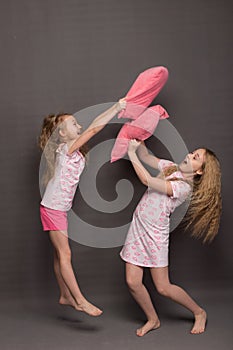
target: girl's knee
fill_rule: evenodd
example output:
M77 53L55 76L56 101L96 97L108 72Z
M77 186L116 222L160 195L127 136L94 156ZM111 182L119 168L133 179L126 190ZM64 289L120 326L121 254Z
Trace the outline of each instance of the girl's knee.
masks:
M168 284L164 285L156 285L157 292L161 295L164 296L168 297L169 295L170 285Z
M126 282L128 286L129 289L131 290L135 290L139 288L142 284L142 282L138 280L134 280L136 279L130 277L126 277Z
M71 252L70 248L66 247L68 248L62 249L61 249L57 252L60 262L61 260L66 261L71 261Z

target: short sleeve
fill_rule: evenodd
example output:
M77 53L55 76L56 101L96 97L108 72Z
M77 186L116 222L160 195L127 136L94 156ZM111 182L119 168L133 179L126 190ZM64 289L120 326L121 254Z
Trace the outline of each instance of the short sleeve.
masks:
M59 145L57 149L56 148L56 153L60 153L61 154L66 155L68 151L68 147L66 143L62 143L60 144Z
M172 185L173 195L170 197L173 199L177 199L181 202L185 201L188 197L191 191L191 187L188 183L184 181L174 180L175 181L170 181L171 187Z
M170 166L177 165L173 162L168 160L162 159L160 159L158 163L158 168L161 172L162 171L166 168Z

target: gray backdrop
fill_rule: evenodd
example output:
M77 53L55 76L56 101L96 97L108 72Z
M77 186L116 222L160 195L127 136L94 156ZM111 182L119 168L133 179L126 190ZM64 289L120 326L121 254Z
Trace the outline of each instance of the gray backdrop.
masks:
M0 94L1 98L1 234L0 294L5 297L17 297L53 295L57 292L52 267L52 250L46 233L42 232L39 216L40 195L38 181L38 172L40 157L37 141L43 117L48 113L64 111L75 112L92 105L116 100L125 94L130 85L141 71L152 66L163 65L169 69L170 75L168 82L156 101L164 106L171 115L170 121L178 131L190 150L203 145L214 150L221 161L222 173L223 212L219 234L212 244L204 246L177 229L172 235L171 246L171 277L177 282L198 287L226 285L232 282L232 249L233 239L231 226L232 172L232 100L232 64L233 60L232 37L232 2L225 0L180 0L176 1L162 0L101 0L97 1L83 0L14 1L9 0L0 2L1 72ZM102 249L92 248L71 242L75 267L80 282L86 294L96 298L99 294L110 296L119 293L126 298L129 294L124 285L124 266L118 255L120 248ZM103 170L99 186L100 190L108 185L108 178ZM122 161L116 168L121 179L121 172L131 165ZM160 156L169 156L164 148L159 146ZM143 187L135 180L135 186L143 192ZM113 131L106 129L100 138ZM107 221L109 216L102 216L100 220ZM113 184L109 179L110 192ZM131 170L131 178L136 178Z

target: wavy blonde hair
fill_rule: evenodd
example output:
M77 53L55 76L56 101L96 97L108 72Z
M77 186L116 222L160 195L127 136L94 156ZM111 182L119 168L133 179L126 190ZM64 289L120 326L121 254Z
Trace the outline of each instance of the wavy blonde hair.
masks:
M45 162L45 171L42 175L42 182L45 187L49 181L54 175L55 169L56 155L56 151L61 141L59 133L60 127L63 122L67 116L72 115L68 113L61 113L59 114L51 114L45 117L43 121L41 132L39 138L39 147L42 149ZM83 145L79 150L85 157L88 151L87 145Z
M182 225L186 230L191 229L193 237L203 239L204 243L212 241L217 234L219 229L221 212L222 210L221 185L221 173L220 164L218 159L214 152L206 148L202 148L205 150L205 160L202 166L202 175L194 175L192 186L193 190L191 196L189 206L185 216L182 222ZM177 166L172 166L164 169L163 174L166 177L177 171ZM168 179L169 181L180 180L179 178ZM184 181L188 182L190 181L183 180Z

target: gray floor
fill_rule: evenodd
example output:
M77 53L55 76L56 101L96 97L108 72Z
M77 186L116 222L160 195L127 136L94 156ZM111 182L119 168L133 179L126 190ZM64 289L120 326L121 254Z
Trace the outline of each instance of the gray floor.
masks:
M153 349L169 350L174 349L195 349L228 350L232 348L232 289L228 287L217 289L211 288L203 290L192 289L192 292L200 299L208 312L208 322L206 332L201 335L190 335L189 331L192 325L192 318L188 311L170 301L155 295L156 302L162 325L160 329L151 332L141 339L135 335L135 330L144 320L143 314L131 298L124 293L121 295L117 293L108 297L101 295L93 296L96 304L103 306L104 314L98 318L93 318L78 312L69 307L64 307L57 304L55 298L51 299L51 294L48 299L44 296L35 298L11 299L6 299L1 302L0 322L1 326L0 333L0 348L6 350L18 350L65 349L69 350L78 349L128 349L137 350L143 347L148 350Z

